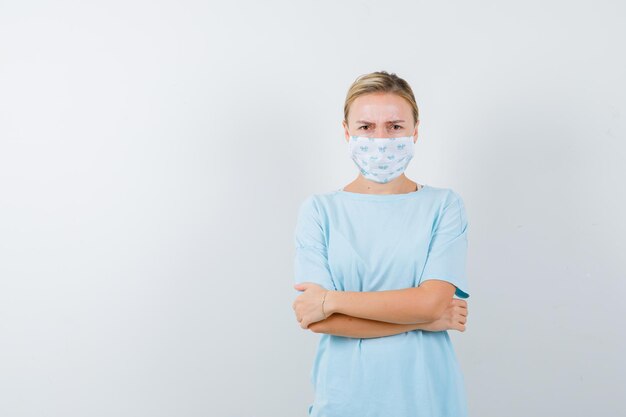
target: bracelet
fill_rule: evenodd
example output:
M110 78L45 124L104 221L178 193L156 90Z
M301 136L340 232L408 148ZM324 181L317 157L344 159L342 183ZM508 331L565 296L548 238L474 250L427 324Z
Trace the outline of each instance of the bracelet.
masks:
M326 296L329 291L330 290L327 290L324 295L322 302L322 312L324 316L324 319L328 318L327 317L324 310L324 304Z

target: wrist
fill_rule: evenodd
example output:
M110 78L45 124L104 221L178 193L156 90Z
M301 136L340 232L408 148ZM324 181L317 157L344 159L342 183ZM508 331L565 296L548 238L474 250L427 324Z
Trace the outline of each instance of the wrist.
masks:
M328 290L325 297L324 306L324 311L327 317L335 313L339 313L338 305L338 301L340 291Z

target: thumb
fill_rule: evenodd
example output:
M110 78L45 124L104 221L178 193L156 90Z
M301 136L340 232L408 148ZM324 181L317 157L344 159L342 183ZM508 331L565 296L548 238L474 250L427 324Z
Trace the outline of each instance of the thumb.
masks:
M295 289L300 290L306 289L308 285L305 283L297 283L299 284L295 284L294 287Z

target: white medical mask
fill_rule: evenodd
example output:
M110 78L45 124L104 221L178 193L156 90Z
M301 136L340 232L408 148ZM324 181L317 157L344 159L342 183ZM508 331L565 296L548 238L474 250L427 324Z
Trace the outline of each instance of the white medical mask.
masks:
M414 147L413 136L389 138L375 138L359 136L350 136L348 145L351 158L355 163L364 177L378 183L386 183L396 178L402 174L413 157L414 153Z

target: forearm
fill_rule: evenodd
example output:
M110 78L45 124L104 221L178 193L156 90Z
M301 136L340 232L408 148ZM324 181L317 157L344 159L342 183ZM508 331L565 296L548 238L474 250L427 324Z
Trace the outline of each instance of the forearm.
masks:
M354 317L397 324L412 324L425 323L433 321L435 312L439 308L436 299L427 291L420 287L404 288L406 289L365 292L353 291L329 291L326 296L325 307L326 314L339 313Z
M389 336L418 329L427 330L431 322L407 324L392 323L360 318L339 313L335 313L324 320L310 324L308 329L316 333L323 333L346 337L359 338L368 338Z

